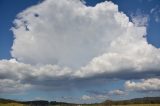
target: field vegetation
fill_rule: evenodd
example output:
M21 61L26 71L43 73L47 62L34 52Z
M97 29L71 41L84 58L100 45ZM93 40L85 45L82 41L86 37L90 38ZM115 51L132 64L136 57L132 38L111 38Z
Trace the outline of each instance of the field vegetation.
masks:
M160 106L160 104L133 104L119 105L115 105L101 104L69 104L71 105L67 104L61 104L57 105L47 105L50 106ZM40 106L38 105L30 105L18 103L0 103L0 106Z

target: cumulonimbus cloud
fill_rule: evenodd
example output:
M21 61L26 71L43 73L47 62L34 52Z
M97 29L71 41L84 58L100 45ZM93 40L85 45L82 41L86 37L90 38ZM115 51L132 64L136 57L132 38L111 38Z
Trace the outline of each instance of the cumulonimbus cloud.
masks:
M15 37L11 53L14 59L8 60L0 60L0 80L7 79L11 79L15 81L19 81L24 84L41 85L47 84L53 87L58 87L53 85L63 86L64 81L69 83L76 79L91 78L102 76L109 78L118 78L125 79L129 75L133 75L130 78L148 77L151 74L155 76L159 76L160 64L160 50L149 44L144 36L146 35L146 27L134 25L124 13L119 11L117 5L111 2L106 1L98 4L94 7L88 7L79 0L46 0L41 3L31 7L19 13L14 21L15 26L11 28ZM145 76L141 76L142 73ZM7 73L9 73L9 78Z

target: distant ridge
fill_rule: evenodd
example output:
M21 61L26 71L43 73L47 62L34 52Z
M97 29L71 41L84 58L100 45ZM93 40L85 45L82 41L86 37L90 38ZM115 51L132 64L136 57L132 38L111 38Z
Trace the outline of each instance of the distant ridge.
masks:
M117 101L107 100L102 103L109 104L121 105L128 104L160 104L160 97L144 97L142 98L136 98L128 100L119 100Z
M0 98L0 103L18 103L18 101L9 99Z
M152 101L156 100L160 100L160 97L145 97L141 98L135 98L130 100L134 101L138 101L147 100Z
M160 104L160 97L145 97L141 98L136 98L128 100L119 100L115 101L111 100L107 100L101 103L97 103L95 104L100 104L115 105L119 105L134 104ZM35 106L42 106L55 105L59 105L64 104L62 105L72 106L77 105L79 104L69 103L64 102L50 101L50 102L45 100L41 100L27 101L19 101L8 99L6 99L0 98L0 103L5 103L3 104L8 103L17 103L30 105Z

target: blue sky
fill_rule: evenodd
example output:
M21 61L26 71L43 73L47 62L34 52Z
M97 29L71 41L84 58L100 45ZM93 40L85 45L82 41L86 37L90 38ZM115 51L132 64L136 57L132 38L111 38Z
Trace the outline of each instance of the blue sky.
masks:
M1 26L0 33L1 37L0 42L1 42L0 46L1 45L0 49L1 49L0 51L2 51L0 57L2 59L7 59L11 58L10 52L13 41L13 36L11 30L10 32L10 28L11 28L13 24L12 23L17 14L28 7L29 6L36 4L39 1L37 0L28 1L26 0L23 1L19 0L12 1L6 0L1 0L0 3L1 7L0 5L0 11L2 15L1 16L1 24L0 28Z
M16 89L12 90L12 87L17 88L13 85L8 85L11 90L9 93L2 89L6 88L0 84L0 98L8 98L22 100L29 100L38 99L55 100L60 101L84 103L85 102L89 103L94 102L100 102L106 99L128 99L136 97L151 96L157 96L160 94L159 89L151 89L143 91L139 87L136 86L130 91L124 87L124 83L129 80L133 81L138 85L151 81L155 82L155 79L159 81L160 69L154 66L156 68L148 68L146 73L135 73L135 77L132 73L126 74L120 73L103 76L103 72L101 76L93 74L93 76L85 78L75 78L75 80L69 79L68 81L68 75L64 75L64 77L47 79L49 76L45 78L40 76L36 77L26 76L29 74L22 75L25 80L20 79L15 81L18 86L25 86L22 84L30 84L34 88L24 91L23 90L18 94ZM95 54L89 53L85 56L85 52L82 52L82 58L87 58L87 60L83 59L81 61L81 57L75 57L80 54L76 54L67 52L64 54L58 53L52 58L56 58L54 61L50 60L41 59L44 54L44 58L49 59L50 54L45 54L45 52L38 58L32 51L29 51L31 46L29 47L24 44L31 44L22 42L27 42L28 38L25 39L25 36L20 39L20 35L26 32L19 32L14 26L13 22L16 18L17 14L30 7L33 5L37 5L42 2L39 0L0 0L0 58L2 62L0 64L0 72L1 70L0 77L2 82L6 79L11 79L6 77L4 73L10 72L9 69L3 69L3 65L8 62L12 58L20 64L19 66L24 63L26 65L30 64L35 70L39 67L43 68L43 65L56 63L60 66L65 66L70 65L69 69L71 68L75 69L80 66L83 65L94 57L104 52L95 51ZM160 23L160 0L109 0L118 6L119 12L126 14L130 21L136 20L135 25L138 19L143 18L139 21L143 22L145 18L146 19L143 26L147 28L147 33L146 38L148 43L153 45L154 48L150 55L147 55L150 60L155 53L158 58L159 54L160 42L160 29L159 31ZM85 0L85 6L94 6L105 1L106 0ZM32 26L27 25L33 20L26 22L28 23L23 26L28 27L32 32ZM57 29L57 33L60 30L62 31L69 28L64 26L64 29L60 26L62 29ZM157 64L157 60L159 63L159 59L154 61L149 65ZM42 50L47 52L48 45L46 46L43 44L46 49ZM74 68L73 67L74 63L72 59L75 59L76 64ZM25 70L22 67L14 69L21 69L18 71ZM62 84L65 84L62 86L66 86L70 85L71 87L61 87ZM69 59L67 58L71 55L74 58ZM27 15L22 15L21 18L27 17ZM19 51L23 48L27 55L23 51ZM9 68L13 68L12 66L7 64ZM154 70L158 70L155 76ZM38 43L36 44L41 44L41 39ZM101 99L93 98L97 96ZM42 16L39 13L37 17ZM11 55L12 47L13 45L13 51ZM64 56L68 53L68 57L66 57ZM35 58L31 56L29 55L35 55ZM50 86L46 89L44 86ZM52 42L52 39L49 40L48 42ZM124 75L129 75L125 78ZM41 33L48 33L45 31ZM123 63L127 66L129 64ZM45 83L41 85L38 83ZM58 25L62 25L59 22ZM73 25L77 25L75 22ZM14 40L15 44L12 44ZM70 49L68 50L74 49L74 47ZM30 50L33 50L37 48L34 48ZM153 51L156 49L156 53ZM59 65L57 61L60 61ZM80 60L80 63L76 62ZM12 83L12 78L11 81L9 84ZM40 89L36 87L38 85ZM21 26L16 25L20 28ZM11 29L13 27L16 29ZM80 51L85 49L80 49ZM2 59L7 61L2 61ZM91 32L86 33L90 34ZM77 33L76 31L73 33ZM45 39L45 35L43 38ZM83 47L83 45L79 47ZM154 80L151 78L155 78ZM15 34L12 33L15 32ZM59 43L56 44L59 45ZM25 66L23 67L29 67ZM132 68L129 69L132 70ZM48 81L51 80L51 82Z

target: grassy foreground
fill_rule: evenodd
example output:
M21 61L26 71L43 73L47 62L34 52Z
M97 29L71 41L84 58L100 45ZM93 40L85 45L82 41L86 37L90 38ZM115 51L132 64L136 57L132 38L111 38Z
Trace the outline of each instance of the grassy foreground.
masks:
M134 104L122 105L113 105L101 104L91 104L89 105L79 105L82 106L160 106L160 104Z
M114 105L100 104L84 104L82 105L71 105L74 106L160 106L160 104L135 104L121 105ZM28 105L16 103L5 103L7 104L0 103L0 106L30 106ZM71 106L69 105L48 105L51 106Z
M22 104L16 103L0 103L0 106L27 106Z

